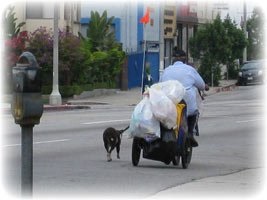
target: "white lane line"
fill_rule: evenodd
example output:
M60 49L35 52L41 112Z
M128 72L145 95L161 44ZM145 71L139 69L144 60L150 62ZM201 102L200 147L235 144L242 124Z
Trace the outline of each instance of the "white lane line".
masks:
M123 119L121 120L114 120L102 121L88 122L81 123L81 124L86 125L101 124L109 123L120 122L128 122L131 120L129 119Z
M59 140L55 140L45 141L36 142L32 143L35 145L36 144L43 144L52 143L63 142L71 140L69 139L63 139ZM21 146L21 144L12 144L8 145L4 145L1 147L10 147Z
M60 139L62 140L58 140L44 141L36 142L33 144L41 144L50 143L63 142L71 140L69 139Z
M262 121L265 119L252 119L250 120L236 121L236 123L245 123L258 121Z

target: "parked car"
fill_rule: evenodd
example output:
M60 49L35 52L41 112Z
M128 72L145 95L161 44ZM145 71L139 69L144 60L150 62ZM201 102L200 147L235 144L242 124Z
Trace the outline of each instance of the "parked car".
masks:
M243 63L238 74L238 84L241 85L246 85L250 83L258 83L263 84L266 78L266 72L265 61L263 60L250 60L252 61L247 61Z

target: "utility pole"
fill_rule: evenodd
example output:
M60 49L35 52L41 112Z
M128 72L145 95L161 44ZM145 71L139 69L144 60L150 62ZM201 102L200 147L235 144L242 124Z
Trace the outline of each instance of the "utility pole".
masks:
M243 25L243 29L246 39L248 38L247 30L246 25L247 21L246 17L247 19L247 14L246 1L244 0L243 9L243 16L244 20ZM243 53L243 62L247 61L247 49L245 46Z
M59 16L58 18L59 10L59 3L55 2L54 7L54 29L53 48L53 88L52 92L50 96L50 105L61 105L62 103L62 101L61 96L59 92L58 73L58 22Z
M160 5L160 19L159 17L160 21L160 34L159 38L160 38L159 44L160 60L160 66L159 71L160 69L160 76L164 69L164 7L165 7L164 3L161 2Z

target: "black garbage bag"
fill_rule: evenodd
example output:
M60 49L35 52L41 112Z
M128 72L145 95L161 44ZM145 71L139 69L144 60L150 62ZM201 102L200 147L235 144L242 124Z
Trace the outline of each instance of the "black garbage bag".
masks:
M154 140L155 141L146 142L143 148L143 157L147 159L155 160L164 162L165 164L169 164L173 159L176 153L177 149L176 150L177 144L175 133L173 129L168 129L161 125L160 127L161 133L161 138Z

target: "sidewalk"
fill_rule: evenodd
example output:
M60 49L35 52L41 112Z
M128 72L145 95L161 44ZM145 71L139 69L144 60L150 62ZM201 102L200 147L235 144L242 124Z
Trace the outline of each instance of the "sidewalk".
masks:
M150 197L149 199L173 199L182 198L186 199L190 198L195 199L200 199L201 197L205 197L205 199L252 199L263 199L264 195L264 168L257 168L255 169L247 169L242 171L236 172L226 175L216 176L193 181L185 184L173 187L162 191Z
M64 104L59 106L53 106L46 104L44 106L44 111L60 111L78 109L86 109L104 107L111 107L134 106L139 103L142 98L141 92L141 88L134 88L126 91L116 90L113 89L109 90L105 89L88 92L84 92L88 95L83 94L70 99ZM231 80L227 81L221 81L219 87L210 88L210 90L205 92L207 96L223 91L231 90L237 86L235 86L236 80ZM11 108L10 103L11 97L6 96L1 99L0 107L0 111L8 112Z
M118 90L116 91L112 94L105 95L105 94L98 96L93 96L86 98L76 99L72 99L68 101L68 104L73 105L88 105L92 106L97 105L103 105L124 106L133 106L140 102L142 98L141 92L141 88L134 88L126 91L122 91ZM226 91L231 90L236 87L235 82L236 84L236 80L224 80L220 82L220 86L218 87L211 87L209 91L205 91L205 95L208 96L222 91Z

